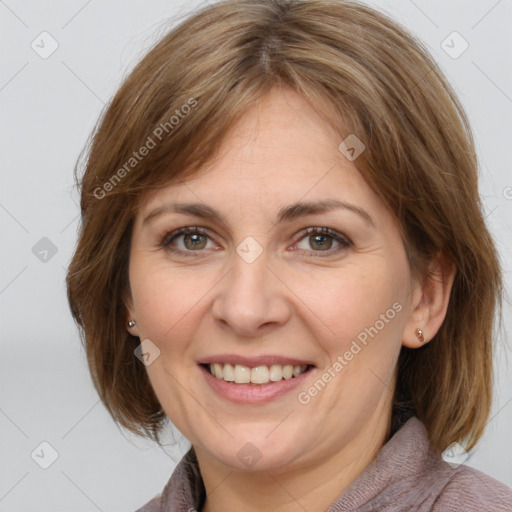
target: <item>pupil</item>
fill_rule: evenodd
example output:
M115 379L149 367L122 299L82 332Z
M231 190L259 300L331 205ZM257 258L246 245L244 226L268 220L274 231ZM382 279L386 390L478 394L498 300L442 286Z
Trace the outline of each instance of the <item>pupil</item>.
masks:
M322 248L328 245L325 235L318 234L313 236L314 243Z
M189 241L189 245L193 247L198 247L201 243L201 239L202 235L198 234L191 234L187 236L185 240L187 240Z

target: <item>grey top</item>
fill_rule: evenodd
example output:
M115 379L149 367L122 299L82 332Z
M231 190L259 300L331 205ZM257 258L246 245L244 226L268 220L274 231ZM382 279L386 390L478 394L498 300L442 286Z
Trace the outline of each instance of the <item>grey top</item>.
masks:
M437 512L512 512L512 490L498 481L479 471L464 465L453 467L446 462L429 447L425 426L414 416L400 428L383 447L375 459L366 469L334 502L326 512L346 512L350 511L367 512L429 511ZM162 494L152 500L136 512L180 512L201 511L205 497L205 491L194 450L191 448L176 467Z

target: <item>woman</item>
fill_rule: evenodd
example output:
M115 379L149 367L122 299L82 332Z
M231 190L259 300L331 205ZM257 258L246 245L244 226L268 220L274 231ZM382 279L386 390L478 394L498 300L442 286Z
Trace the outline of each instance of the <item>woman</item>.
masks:
M475 151L467 119L450 86L421 45L396 24L370 8L348 1L224 1L203 9L171 31L145 57L126 80L107 109L92 140L81 184L82 230L66 281L72 312L82 330L92 376L100 396L115 420L128 429L157 441L168 418L193 445L178 465L163 493L139 511L306 510L310 511L387 510L456 511L512 510L512 491L492 478L463 465L443 461L440 452L471 450L483 433L491 402L493 317L501 301L501 277L496 251L484 221L478 194Z

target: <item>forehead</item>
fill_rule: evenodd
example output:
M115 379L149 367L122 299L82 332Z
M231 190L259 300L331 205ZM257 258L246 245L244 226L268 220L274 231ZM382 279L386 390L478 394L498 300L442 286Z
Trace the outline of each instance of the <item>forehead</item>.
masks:
M363 179L353 162L348 160L339 148L341 137L319 114L312 106L291 89L274 89L246 112L227 135L215 159L190 177L181 179L153 193L144 203L142 213L146 213L163 201L178 200L192 200L216 205L219 209L228 204L247 205L257 203L268 206L294 202L304 199L309 201L330 198L344 199L349 197L365 202L378 200Z

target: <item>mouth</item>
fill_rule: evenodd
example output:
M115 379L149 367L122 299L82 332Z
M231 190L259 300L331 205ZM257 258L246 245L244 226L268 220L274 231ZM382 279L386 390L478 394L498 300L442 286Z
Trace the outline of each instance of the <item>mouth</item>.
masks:
M287 399L293 391L302 386L306 386L309 381L314 378L314 374L317 368L313 361L289 357L284 355L272 354L251 355L247 354L230 354L226 353L213 355L203 358L197 362L207 385L217 397L236 404L259 405L280 399Z
M219 362L213 363L204 363L200 365L213 376L217 379L233 385L246 385L263 386L282 381L295 379L310 371L315 366L308 364L283 364L285 365L277 364L253 366L253 367L242 364L235 364Z

